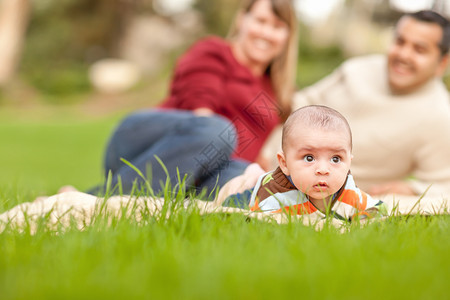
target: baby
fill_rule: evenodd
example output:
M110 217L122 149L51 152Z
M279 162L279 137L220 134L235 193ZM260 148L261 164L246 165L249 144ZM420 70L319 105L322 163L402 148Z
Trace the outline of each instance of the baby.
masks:
M262 175L258 179L253 189L227 197L230 193L240 191L246 188L258 172L257 166L251 164L244 174L235 178L226 184L219 195L218 202L224 202L225 206L236 201L241 207L246 205L253 211L287 212L297 214L310 214L331 215L339 219L351 220L356 216L363 218L374 216L382 202L373 199L367 194L359 190L356 186L350 171L352 156L352 140L350 127L345 118L336 110L323 106L314 105L301 108L292 113L283 126L282 139L282 150L277 155L279 167L273 171ZM238 186L239 182L243 182L243 186Z

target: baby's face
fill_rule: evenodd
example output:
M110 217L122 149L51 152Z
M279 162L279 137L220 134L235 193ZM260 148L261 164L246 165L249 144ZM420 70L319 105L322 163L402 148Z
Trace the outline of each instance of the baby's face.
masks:
M281 168L285 175L290 175L295 186L310 197L310 200L328 200L329 196L335 193L341 188L345 181L350 168L352 156L351 153L350 137L347 130L313 129L302 127L292 131L287 141L284 153L279 153L279 162Z

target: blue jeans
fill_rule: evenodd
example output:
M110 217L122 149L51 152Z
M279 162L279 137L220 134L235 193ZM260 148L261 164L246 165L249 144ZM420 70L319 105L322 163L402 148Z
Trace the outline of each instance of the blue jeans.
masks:
M139 188L143 185L144 181L133 169L119 159L124 158L137 168L147 177L155 193L163 191L167 176L164 169L155 157L156 156L162 161L168 172L169 178L172 185L178 184L178 172L182 180L186 173L187 176L185 182L187 188L194 188L198 191L206 188L209 193L215 188L222 186L230 179L241 174L249 163L248 161L229 159L236 145L236 131L231 122L220 116L197 116L188 111L151 109L138 111L126 117L116 129L109 141L106 151L104 165L106 177L111 170L112 176L112 186L117 185L120 176L124 194L130 193L135 181ZM91 190L94 194L98 189Z

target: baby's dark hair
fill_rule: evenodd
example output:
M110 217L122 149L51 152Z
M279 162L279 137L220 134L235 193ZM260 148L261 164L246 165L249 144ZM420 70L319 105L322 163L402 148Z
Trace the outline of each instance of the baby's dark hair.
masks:
M292 112L284 124L282 131L282 149L285 151L286 144L289 137L296 124L300 121L303 126L325 129L336 130L344 129L348 132L350 139L350 147L352 147L352 135L350 127L344 116L334 109L326 106L318 105L312 105L303 107Z

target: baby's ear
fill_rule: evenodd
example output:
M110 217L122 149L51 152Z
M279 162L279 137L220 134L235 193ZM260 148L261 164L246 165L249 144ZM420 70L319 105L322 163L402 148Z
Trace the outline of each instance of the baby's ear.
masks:
M287 166L284 152L282 151L280 151L277 153L277 157L278 163L283 173L287 176L291 175L290 174L288 169Z

